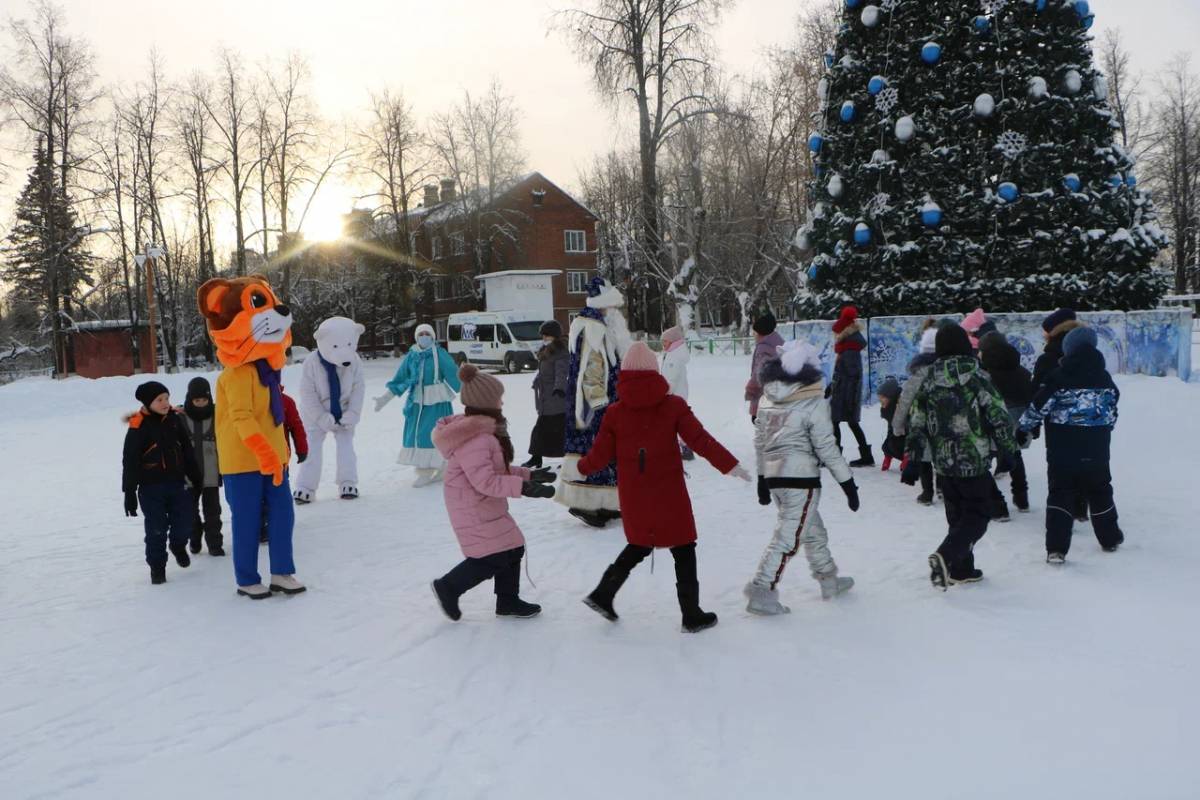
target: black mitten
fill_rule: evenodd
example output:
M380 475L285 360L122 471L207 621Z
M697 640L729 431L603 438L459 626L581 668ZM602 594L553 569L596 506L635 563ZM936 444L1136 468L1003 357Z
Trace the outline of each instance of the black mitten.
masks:
M859 508L860 504L857 487L853 479L851 479L839 484L846 495L848 506L852 512L856 512Z
M760 505L766 506L771 504L771 495L765 477L760 475L758 476L757 485L758 501Z
M542 467L532 470L530 476L530 481L541 484L549 484L554 483L557 477L555 473L549 468Z
M138 517L138 501L136 491L130 490L124 492L124 499L125 515L129 517Z
M555 491L554 487L531 481L524 481L522 487L522 494L524 497L549 499L555 497Z
M915 486L920 478L921 468L921 463L912 457L902 471L901 476L901 482L906 485Z

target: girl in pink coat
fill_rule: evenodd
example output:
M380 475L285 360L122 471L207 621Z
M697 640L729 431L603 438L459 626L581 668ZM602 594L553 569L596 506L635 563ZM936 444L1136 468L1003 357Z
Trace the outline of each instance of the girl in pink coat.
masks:
M460 370L461 398L466 413L440 419L432 435L433 444L447 462L444 480L444 496L449 518L465 559L431 585L444 614L454 622L462 618L458 603L461 595L486 580L494 579L497 616L528 618L540 614L541 606L519 599L520 564L524 553L524 537L508 510L508 498L527 497L552 498L556 491L546 484L554 479L548 470L535 471L512 465L514 451L501 410L503 390L502 382L467 363Z

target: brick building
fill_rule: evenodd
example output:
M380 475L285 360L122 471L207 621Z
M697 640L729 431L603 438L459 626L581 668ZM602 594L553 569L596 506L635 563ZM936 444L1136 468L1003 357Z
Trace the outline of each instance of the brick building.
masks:
M481 192L464 197L458 195L453 181L443 180L440 186L426 186L423 205L409 213L410 247L420 266L425 268L427 276L417 303L417 320L434 325L439 339L445 340L448 314L485 309L486 280L478 280L479 276L503 272L553 270L554 316L565 329L585 305L587 282L595 275L597 263L596 215L540 173L534 171L494 188L490 200Z
M75 372L82 377L93 378L116 376L129 376L135 374L131 324L128 320L98 320L77 323L68 335L74 352ZM138 372L147 373L154 371L154 366L150 359L150 328L145 322L138 322L136 328L139 355Z

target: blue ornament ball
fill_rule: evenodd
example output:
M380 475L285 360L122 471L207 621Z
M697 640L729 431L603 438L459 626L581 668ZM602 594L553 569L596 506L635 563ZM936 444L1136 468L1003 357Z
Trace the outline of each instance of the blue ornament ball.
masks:
M929 207L921 211L921 221L926 227L935 228L941 225L943 218L943 212L940 208L934 207Z
M977 33L984 34L988 33L991 29L991 21L988 17L980 15L975 17L973 20L973 26Z
M1089 29L1093 26L1095 19L1094 15L1090 14L1082 19L1082 24L1085 29Z
M844 123L849 123L854 122L857 116L857 109L855 103L852 101L847 101L841 106L840 117Z
M1070 192L1075 193L1079 192L1082 187L1082 183L1080 178L1077 174L1071 173L1064 176L1063 183Z
M928 42L922 47L921 56L924 62L931 65L935 64L939 62L942 54L942 46L936 42Z
M857 8L861 4L861 0L845 0L846 7L852 9Z
M883 76L877 75L870 79L868 86L868 91L870 95L875 96L881 93L887 85L886 79Z
M1008 203L1014 202L1019 198L1020 192L1016 184L1011 182L1004 182L999 185L998 189L998 193L1001 199Z
M818 132L814 132L808 139L808 146L811 152L815 154L820 152L822 150L824 143L824 138L822 134Z
M827 69L832 68L835 62L835 54L831 51L827 51L824 55L824 62Z
M1114 174L1108 178L1107 182L1110 187L1114 188L1118 188L1123 185L1125 181L1120 175Z
M1036 4L1035 7L1037 12L1041 12L1045 10L1048 4L1048 0L1036 0Z
M1131 174L1126 177L1126 185L1131 188L1136 188L1137 184L1137 179L1135 175Z
M1079 17L1083 19L1090 15L1090 5L1088 0L1075 0L1073 7Z
M857 246L866 246L870 244L872 240L872 233L870 227L861 222L856 225L854 232L854 241Z
M809 280L816 280L818 276L819 272L818 266L816 264L812 264L808 269L807 273Z

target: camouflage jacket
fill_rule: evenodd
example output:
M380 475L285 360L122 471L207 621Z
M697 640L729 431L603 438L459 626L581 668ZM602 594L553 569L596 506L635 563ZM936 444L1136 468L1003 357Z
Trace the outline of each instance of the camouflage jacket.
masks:
M974 358L961 356L940 359L934 363L914 400L910 411L906 449L910 456L919 458L928 451L932 453L934 469L938 474L953 477L974 477L989 473L992 452L1016 452L1018 448L1012 429L1012 422L1002 398Z

